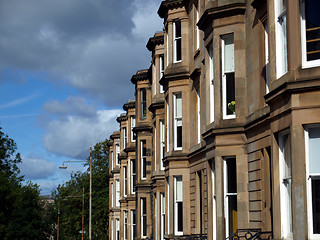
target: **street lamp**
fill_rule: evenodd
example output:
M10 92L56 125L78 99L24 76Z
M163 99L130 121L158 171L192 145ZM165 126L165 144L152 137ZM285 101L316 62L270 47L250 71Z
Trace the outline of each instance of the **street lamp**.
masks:
M90 146L90 156L89 161L90 177L89 194L89 240L90 240L92 239L91 235L92 235L91 231L92 213L92 159L91 152L92 154L92 149ZM88 162L86 161L79 160L81 161L74 160L76 161L64 161L62 165L58 167L61 169L68 169L66 168L68 167L63 164L67 162L73 163L76 162Z

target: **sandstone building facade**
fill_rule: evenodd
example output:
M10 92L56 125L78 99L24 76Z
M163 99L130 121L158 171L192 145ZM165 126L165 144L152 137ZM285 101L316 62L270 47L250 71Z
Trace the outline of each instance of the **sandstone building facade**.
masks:
M158 12L164 23L163 32L159 32L149 39L147 47L152 53L152 65L147 69L138 71L130 80L135 86L135 100L130 101L122 107L126 111L117 118L121 129L110 136L110 240L153 239L157 240L193 237L221 240L246 231L271 239L320 239L320 56L320 2L316 0L166 0L161 3Z

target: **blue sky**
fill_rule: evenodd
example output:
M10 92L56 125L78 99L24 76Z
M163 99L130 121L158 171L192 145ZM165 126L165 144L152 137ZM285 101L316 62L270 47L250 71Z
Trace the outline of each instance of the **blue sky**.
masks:
M128 100L134 98L134 87L129 80L138 69L149 68L152 54L145 47L149 37L162 30L162 21L157 14L161 1L157 0L45 0L11 0L0 2L0 126L5 133L15 140L23 160L20 168L26 180L39 184L43 194L48 194L59 184L68 180L72 171L84 170L81 164L69 164L67 170L58 170L63 161L86 159L89 154L89 148L97 142L109 137L119 126L115 119L121 113L123 104Z

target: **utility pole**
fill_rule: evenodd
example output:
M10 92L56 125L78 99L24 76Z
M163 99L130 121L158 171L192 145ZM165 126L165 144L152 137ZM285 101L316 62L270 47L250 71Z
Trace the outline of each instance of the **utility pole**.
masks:
M83 190L82 203L82 240L84 240L84 188L83 186Z
M92 240L91 229L92 213L92 147L90 147L90 183L89 200L89 240Z

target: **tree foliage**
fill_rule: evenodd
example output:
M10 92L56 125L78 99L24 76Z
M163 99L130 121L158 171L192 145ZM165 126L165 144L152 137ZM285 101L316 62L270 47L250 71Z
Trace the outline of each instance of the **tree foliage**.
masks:
M19 153L16 153L17 147L15 142L5 134L2 132L2 128L0 126L0 210L0 239L8 240L11 239L40 239L38 240L46 239L53 233L53 224L49 220L46 213L43 200L40 196L40 192L38 186L31 183L23 185L23 177L19 175L20 171L17 164L21 162L21 158Z
M80 172L72 174L71 178L72 179L62 185L59 185L57 189L54 193L56 207L60 210L59 223L59 231L60 239L81 239L81 234L79 233L82 228L82 195L83 187L85 192L84 199L85 203L84 210L84 227L86 239L88 239L89 225L89 186L90 180L89 163L84 165L88 167L87 171L83 173ZM108 239L108 217L109 181L108 183L109 166L108 157L109 153L108 140L106 140L96 144L92 150L91 157L92 155L92 239ZM88 162L90 158L88 156Z

